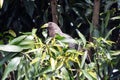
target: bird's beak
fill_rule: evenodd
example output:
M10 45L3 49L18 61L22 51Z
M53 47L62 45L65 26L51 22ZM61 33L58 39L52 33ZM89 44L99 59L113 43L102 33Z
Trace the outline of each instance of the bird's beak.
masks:
M43 25L42 24L41 28L47 28L48 27L48 23L47 23Z

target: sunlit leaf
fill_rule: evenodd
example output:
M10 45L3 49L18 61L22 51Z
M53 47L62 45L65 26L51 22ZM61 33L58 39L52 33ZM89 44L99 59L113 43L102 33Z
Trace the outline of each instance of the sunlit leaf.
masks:
M57 71L58 70L64 65L64 60L60 60L62 61L57 62L56 67Z
M0 8L2 8L4 0L0 0Z
M33 62L30 62L31 65L39 61L39 57L36 58L31 61Z
M70 77L68 72L66 68L64 67L62 67L61 70L62 76L63 76L65 80L70 80Z
M53 46L55 44L56 40L55 38L52 38L51 43Z
M97 75L95 71L89 71L88 73L94 78L97 80Z
M45 44L49 44L52 39L51 37L49 38L47 38L45 42L47 43Z
M109 52L106 52L106 55L109 60L112 60L111 56Z
M93 79L90 75L86 70L82 70L83 73L86 78L90 80L94 80Z
M83 52L78 51L73 49L70 49L65 52L74 53L78 55L83 55Z
M116 56L120 55L120 51L113 51L112 54L112 56Z
M56 46L58 50L61 54L63 51L63 50L61 46L62 45L56 44L54 44L55 48Z
M120 19L120 16L114 16L116 17L112 17L111 20L113 20Z
M49 49L55 54L58 54L58 51L56 49L52 48Z
M26 52L24 53L27 54L34 52L39 52L43 50L40 48L36 48L38 49L33 49Z
M58 44L56 45L57 44L53 44L56 46L59 45L61 48L66 47L68 47L68 45L67 45L60 40L57 40Z
M13 45L0 45L0 50L8 52L21 52L23 49L21 47Z
M41 63L43 63L43 62L47 56L46 53L43 53L42 57L41 58Z
M38 30L34 28L33 30L32 28L32 35L35 35L37 31Z
M55 70L56 64L57 62L52 58L50 58L50 62L51 64L52 70Z
M10 34L14 37L16 37L16 33L12 30L9 30L9 34Z

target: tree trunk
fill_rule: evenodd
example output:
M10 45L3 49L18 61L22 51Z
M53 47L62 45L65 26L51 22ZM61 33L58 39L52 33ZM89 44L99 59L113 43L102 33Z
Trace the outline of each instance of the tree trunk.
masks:
M94 27L94 29L98 29L99 27L99 16L100 4L100 0L94 0L93 15L92 18L92 23ZM94 36L91 32L90 34L89 41L92 42L93 41L92 38ZM93 31L94 31L94 30L93 29Z
M52 21L56 23L57 25L58 21L57 10L57 0L51 0L51 4L52 16Z
M100 4L100 0L94 0L94 6L93 13L92 22L95 28L96 26L98 29L99 23L99 16Z

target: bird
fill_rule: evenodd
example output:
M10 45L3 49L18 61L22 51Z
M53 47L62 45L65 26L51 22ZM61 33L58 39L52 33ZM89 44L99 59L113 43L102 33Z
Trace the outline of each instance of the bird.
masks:
M68 47L72 49L75 49L80 50L80 45L78 49L78 45L74 39L69 35L65 33L63 33L59 26L55 23L53 22L47 22L49 23L45 23L42 27L43 28L47 28L48 32L48 36L51 37L55 37L56 35L57 34L65 38L66 39L66 43L68 43Z
M65 33L63 33L59 26L55 23L53 22L47 22L49 23L45 23L42 27L43 28L47 28L48 32L48 36L51 37L55 37L56 35L57 34L58 34L63 37L67 40L68 46L70 49L74 49L79 50L77 51L83 50L80 44L79 46L75 41L75 39L74 39L69 35ZM90 59L89 54L86 59L86 63L90 63L91 60Z

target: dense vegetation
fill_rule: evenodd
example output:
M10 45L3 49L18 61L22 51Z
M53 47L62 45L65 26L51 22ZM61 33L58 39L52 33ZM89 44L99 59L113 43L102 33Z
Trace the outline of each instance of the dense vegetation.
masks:
M120 78L120 21L120 0L0 0L0 57L0 80L57 80L112 80L119 80ZM82 50L78 51L74 49L69 49L69 48L66 42L70 40L65 40L63 36L57 35L53 38L48 37L48 35L45 30L41 29L41 27L44 23L52 21L58 24L62 30L64 32L68 34L73 37L77 44L81 45ZM89 64L85 62L88 53L91 53L90 57L91 59ZM56 1L56 3L52 5L52 1ZM56 6L56 10L52 9ZM57 18L54 17L57 16Z

